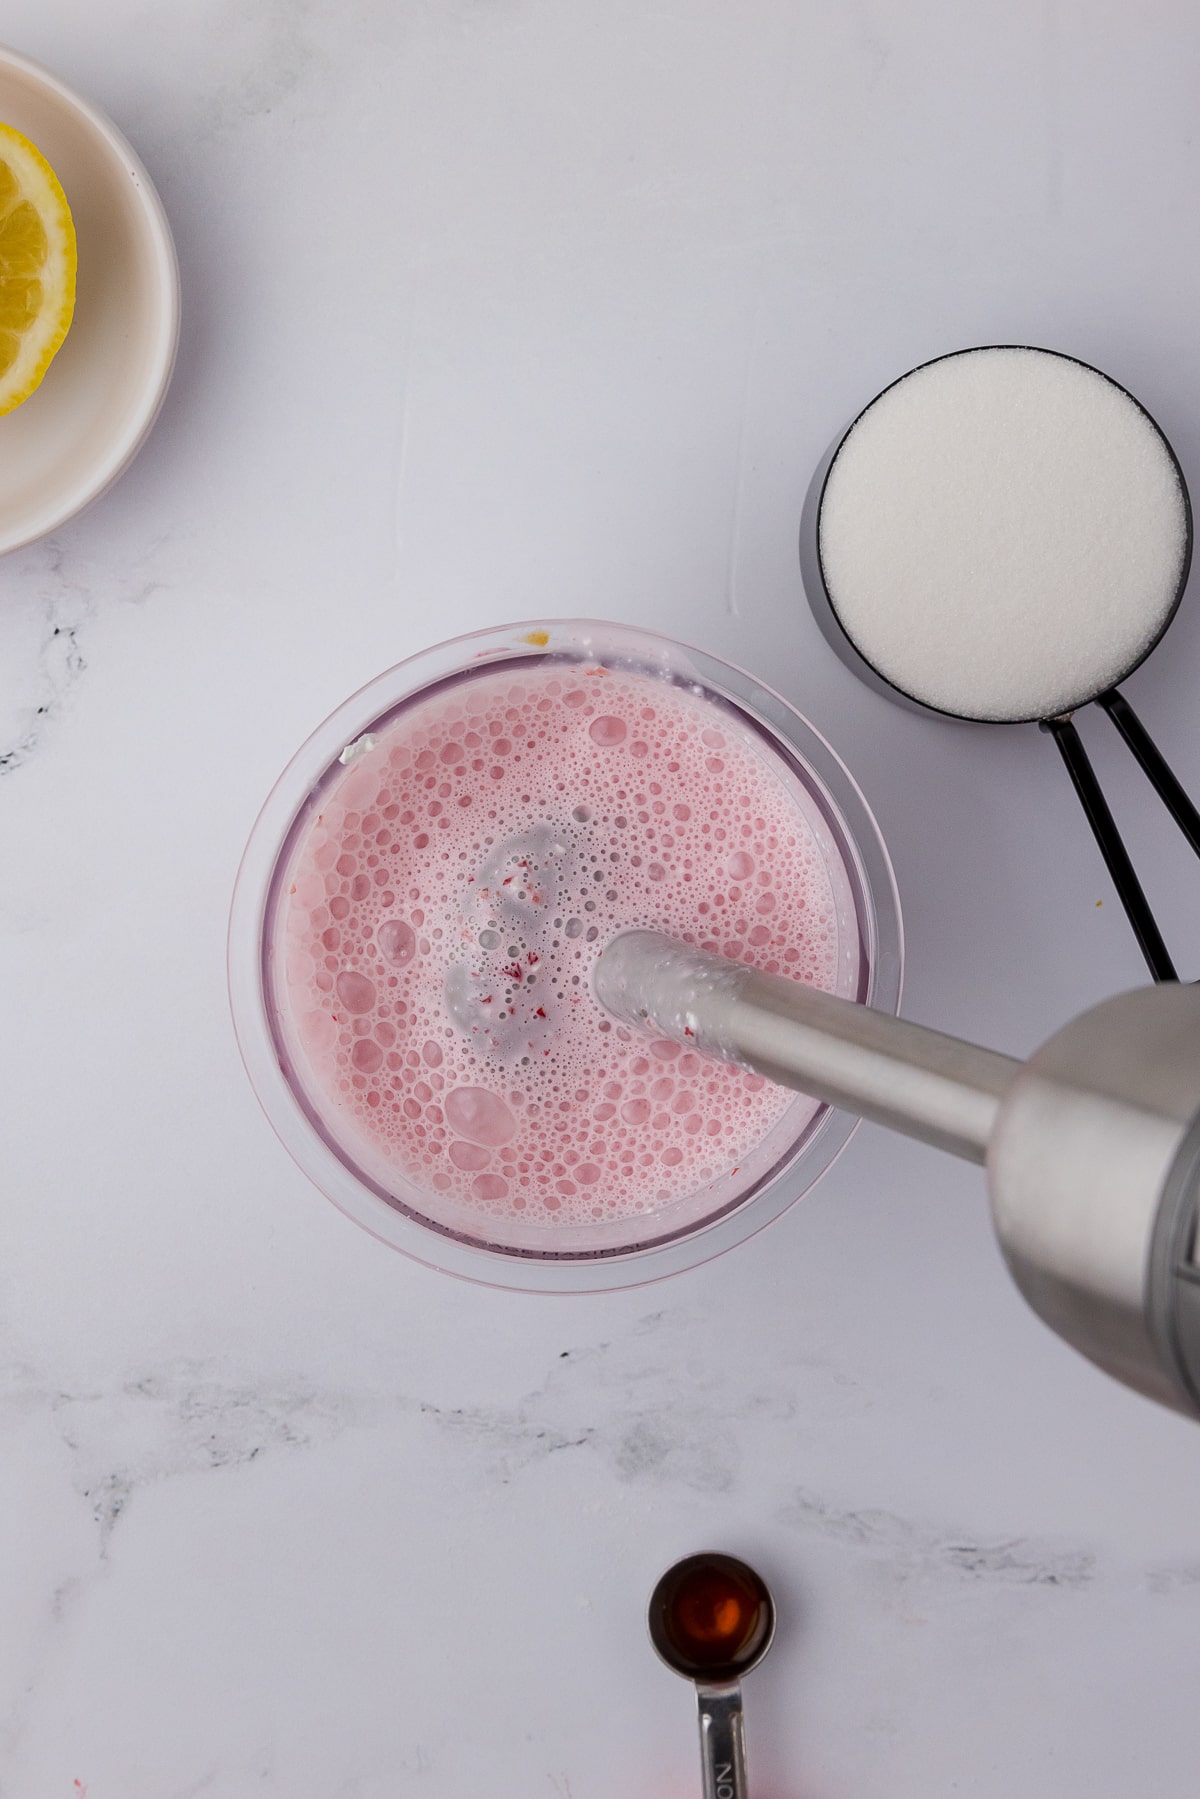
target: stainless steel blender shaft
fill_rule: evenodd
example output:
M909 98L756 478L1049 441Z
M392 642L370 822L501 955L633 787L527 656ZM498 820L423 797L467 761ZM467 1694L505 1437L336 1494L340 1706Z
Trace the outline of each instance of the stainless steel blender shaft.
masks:
M1118 1379L1190 1415L1200 1416L1200 1263L1197 1259L1197 1217L1200 1210L1200 987L1167 984L1120 995L1069 1023L1025 1063L644 931L619 935L602 952L593 975L597 998L615 1017L742 1066L987 1167L994 1225L1011 1272L1027 1300L1049 1326Z
M1020 1061L840 999L796 981L764 974L649 931L629 931L613 939L600 956L594 976L596 994L607 1010L634 1024L652 1023L663 1035L759 1073L982 1165L1001 1100L1021 1067Z

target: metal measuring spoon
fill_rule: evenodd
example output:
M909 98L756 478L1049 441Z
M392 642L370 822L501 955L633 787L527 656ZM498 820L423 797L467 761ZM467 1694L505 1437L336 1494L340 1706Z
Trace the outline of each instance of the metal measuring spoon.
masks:
M740 1679L764 1657L774 1636L775 1611L770 1592L760 1577L743 1562L721 1554L708 1553L691 1556L672 1566L658 1581L649 1603L648 1622L652 1645L668 1667L696 1684L705 1799L747 1799L745 1747Z

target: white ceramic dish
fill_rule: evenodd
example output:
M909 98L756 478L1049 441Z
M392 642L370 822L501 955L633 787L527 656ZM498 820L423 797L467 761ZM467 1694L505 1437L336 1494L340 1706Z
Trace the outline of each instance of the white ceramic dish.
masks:
M179 330L179 276L173 241L163 207L138 157L108 119L48 71L0 45L0 118L36 143L58 175L71 206L78 237L78 283L75 316L67 338L36 393L0 421L0 554L16 549L57 528L106 490L128 465L149 433L170 381Z

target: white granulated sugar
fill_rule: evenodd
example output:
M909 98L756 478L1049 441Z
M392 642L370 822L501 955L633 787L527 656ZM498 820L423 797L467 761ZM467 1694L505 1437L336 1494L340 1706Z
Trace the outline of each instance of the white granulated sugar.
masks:
M917 369L880 396L851 429L832 465L820 512L819 549L829 597L851 641L884 677L915 699L966 718L997 721L1049 717L1083 703L1119 680L1150 646L1171 612L1186 553L1186 503L1175 465L1157 429L1130 397L1103 376L1066 358L1035 349L993 348L964 352Z

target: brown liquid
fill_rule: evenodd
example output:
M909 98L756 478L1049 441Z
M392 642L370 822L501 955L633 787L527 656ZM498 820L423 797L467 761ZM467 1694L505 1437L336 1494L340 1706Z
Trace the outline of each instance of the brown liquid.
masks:
M679 1671L693 1678L717 1683L734 1680L756 1658L772 1626L771 1601L764 1585L747 1566L728 1557L705 1554L679 1564L661 1580L651 1602L651 1633L660 1652Z

